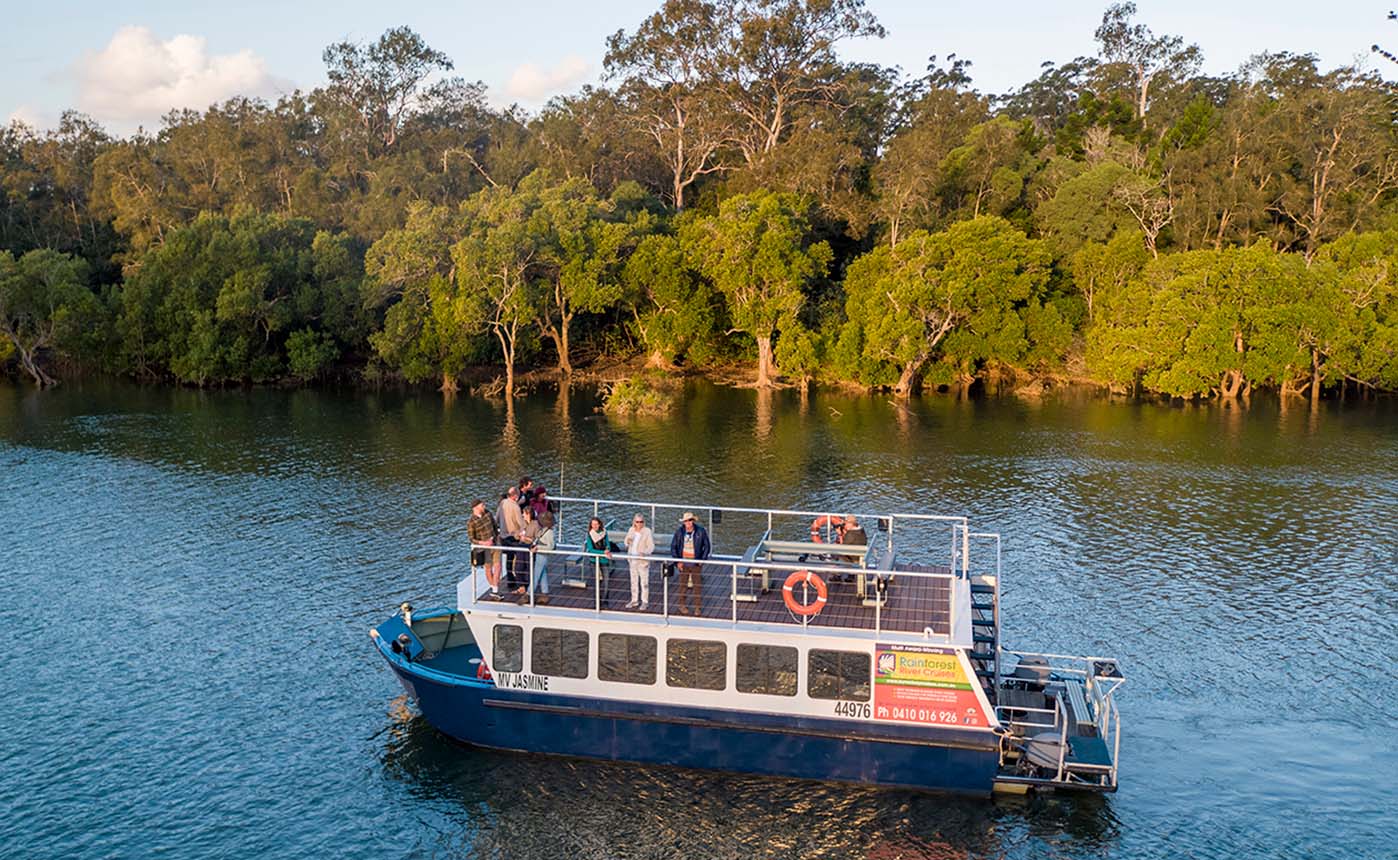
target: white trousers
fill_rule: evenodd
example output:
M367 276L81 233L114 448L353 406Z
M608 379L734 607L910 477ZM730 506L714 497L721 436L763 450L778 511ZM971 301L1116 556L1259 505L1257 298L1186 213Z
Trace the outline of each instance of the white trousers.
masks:
M648 605L649 562L643 561L631 561L629 565L630 569L630 601Z

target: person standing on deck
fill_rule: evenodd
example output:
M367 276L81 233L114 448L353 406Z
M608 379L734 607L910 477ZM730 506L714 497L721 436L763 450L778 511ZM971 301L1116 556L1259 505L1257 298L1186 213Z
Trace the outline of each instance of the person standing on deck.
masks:
M553 551L555 547L554 519L552 513L546 510L538 517L539 532L533 546L534 551L535 603L545 604L550 601L547 569L550 558L546 553ZM521 603L526 602L528 597L521 597Z
M515 588L515 593L522 596L528 591L529 571L530 560L533 554L533 549L540 531L540 525L537 521L531 507L522 507L522 526L520 532L515 536L521 546L529 548L531 552L527 554L517 552L511 560L512 581L525 583Z
M690 595L694 616L701 615L702 602L701 565L695 562L708 558L710 553L710 543L706 530L697 523L693 512L686 512L682 518L681 524L671 539L671 557L681 560L677 565L680 580L679 609L680 614L691 614L685 604L685 597Z
M518 501L519 497L519 489L513 485L503 494L496 513L496 520L500 533L500 545L510 547L522 546L519 539L523 526L522 512ZM516 574L516 563L519 553L506 553L504 568L505 572L506 589L515 591L519 584Z
M648 586L650 567L650 562L633 556L648 556L653 554L655 550L654 536L652 530L646 526L644 516L638 513L634 516L632 526L625 538L626 553L634 557L629 561L630 573L630 601L625 608L632 609L639 607L642 611L648 610Z
M535 492L533 480L527 476L521 477L518 484L519 494L518 501L523 509L531 506L533 501Z
M468 537L471 544L476 547L496 545L500 533L495 519L488 512L484 500L478 499L471 504L472 515L467 523ZM478 567L483 568L485 578L494 596L499 597L500 563L499 550L472 549L471 560L473 570Z

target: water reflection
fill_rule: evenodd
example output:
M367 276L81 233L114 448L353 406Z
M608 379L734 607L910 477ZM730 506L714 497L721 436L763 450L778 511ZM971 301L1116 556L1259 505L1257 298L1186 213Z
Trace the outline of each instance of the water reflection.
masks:
M1108 803L1097 797L981 800L621 764L493 752L461 746L444 739L420 718L396 723L382 738L381 759L385 775L442 814L416 848L432 856L555 858L735 858L768 857L906 860L913 858L995 858L1035 856L1047 839L1067 855L1086 856L1111 850L1118 829Z

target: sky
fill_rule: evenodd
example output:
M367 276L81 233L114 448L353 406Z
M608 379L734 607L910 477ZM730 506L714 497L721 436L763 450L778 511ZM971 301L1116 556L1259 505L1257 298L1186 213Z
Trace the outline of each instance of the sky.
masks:
M159 127L159 117L174 107L199 109L238 94L273 98L296 89L308 90L325 82L321 51L331 42L372 40L389 27L407 24L454 60L456 75L486 83L492 103L536 109L550 98L598 80L608 34L631 28L659 6L660 0L582 0L578 2L430 0L391 3L356 0L250 0L216 4L185 0L52 0L48 3L20 2L4 13L0 39L0 120L18 119L40 128L51 126L65 108L81 109L118 134ZM840 52L845 59L896 66L913 75L923 72L929 55L954 53L971 60L974 86L984 93L1004 93L1037 76L1042 61L1063 62L1097 50L1092 37L1107 1L1053 0L968 3L931 0L866 0L888 32L887 38L844 43ZM1359 61L1394 80L1398 66L1369 53L1375 42L1398 54L1398 23L1385 20L1395 1L1331 0L1320 5L1292 0L1138 0L1138 19L1159 34L1179 34L1203 48L1206 73L1231 72L1252 54L1266 50L1317 53L1326 68Z

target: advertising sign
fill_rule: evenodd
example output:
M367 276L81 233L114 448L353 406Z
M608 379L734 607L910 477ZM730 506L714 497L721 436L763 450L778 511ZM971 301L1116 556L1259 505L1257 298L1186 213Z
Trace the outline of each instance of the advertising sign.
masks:
M876 649L874 717L878 719L911 723L944 725L966 728L987 728L990 723L976 688L977 684L957 649L915 645L880 645Z

